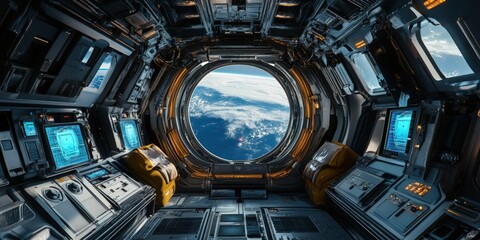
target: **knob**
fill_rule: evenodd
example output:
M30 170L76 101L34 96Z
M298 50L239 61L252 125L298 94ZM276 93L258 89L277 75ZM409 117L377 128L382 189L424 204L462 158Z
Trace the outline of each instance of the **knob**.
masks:
M44 194L46 198L50 200L57 201L61 200L62 196L61 192L58 189L54 188L50 188L46 190L45 190Z
M72 182L67 184L67 189L71 192L77 194L81 192L82 190L82 189L81 185L75 182Z

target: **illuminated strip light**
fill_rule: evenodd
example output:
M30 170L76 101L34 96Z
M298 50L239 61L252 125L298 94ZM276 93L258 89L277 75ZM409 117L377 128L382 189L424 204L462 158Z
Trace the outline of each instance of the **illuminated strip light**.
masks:
M215 178L228 179L259 179L263 178L263 174L215 174L214 176Z
M281 2L277 5L281 6L286 7L295 7L300 5L300 2Z
M35 36L34 39L42 42L46 44L49 44L49 41L39 37Z
M426 10L430 10L447 1L445 0L427 0L422 4L428 9Z
M365 40L362 40L360 41L356 43L355 42L355 47L358 49L366 46L366 44Z

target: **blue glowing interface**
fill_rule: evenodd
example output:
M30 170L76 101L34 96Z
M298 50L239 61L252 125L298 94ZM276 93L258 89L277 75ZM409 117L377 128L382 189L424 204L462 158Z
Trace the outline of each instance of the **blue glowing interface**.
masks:
M87 179L91 180L94 179L98 178L105 175L110 174L104 169L100 169L102 170L99 170L89 173L85 175Z
M140 142L137 127L135 120L120 120L120 125L122 136L126 150L131 150L140 147Z
M60 169L84 163L89 161L89 156L87 152L87 148L82 134L81 128L79 124L72 125L61 125L45 126L45 131L48 143L53 159L56 169Z
M408 148L410 144L411 136L411 127L413 116L413 110L392 110L390 113L390 117L388 125L387 133L384 148L386 150L393 152L405 154L408 152Z
M29 137L30 136L36 136L37 134L34 122L32 121L23 121L23 127L25 135L25 136Z

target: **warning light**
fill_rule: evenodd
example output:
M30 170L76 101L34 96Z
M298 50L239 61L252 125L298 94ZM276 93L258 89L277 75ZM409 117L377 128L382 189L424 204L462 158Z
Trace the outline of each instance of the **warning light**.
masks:
M414 182L409 184L405 187L405 191L406 190L419 196L423 196L428 193L431 189L431 186L417 182Z
M366 44L365 40L362 40L358 41L356 44L355 42L355 47L358 49L363 47L367 45Z
M430 10L447 1L445 0L427 0L422 4L428 9L426 10Z

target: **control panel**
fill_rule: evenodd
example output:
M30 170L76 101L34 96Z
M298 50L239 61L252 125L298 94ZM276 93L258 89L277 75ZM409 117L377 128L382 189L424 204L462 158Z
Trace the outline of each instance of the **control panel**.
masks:
M425 218L440 205L445 197L441 191L438 185L425 182L419 179L406 176L396 183L382 198L366 212L383 225L390 227L395 232L400 236L406 236ZM434 219L438 218L438 216L433 218Z
M25 190L29 195L35 199L62 228L70 237L84 237L91 232L98 226L110 220L114 214L112 205L90 184L83 181L75 175L68 175L56 179L27 186Z
M106 163L90 169L85 171L81 173L85 178L89 182L95 186L99 191L116 203L120 204L127 199L132 195L141 190L140 184L123 173L119 171L109 163Z
M344 193L347 197L355 203L362 207L366 207L369 202L368 200L384 181L384 179L380 177L360 169L355 169L347 175L335 188L339 191Z
M42 120L35 111L14 110L12 113L13 125L15 132L16 139L18 143L19 148L27 173L28 171L37 173L39 170L43 171L47 170L50 166L48 162L41 138L42 134L40 124Z
M413 201L400 195L394 193L390 193L374 207L373 213L378 217L388 224L397 231L401 233L405 233L409 228L413 226L418 218L422 215L428 211L429 207L424 204L419 202Z
M101 216L106 213L113 208L111 204L92 186L87 182L81 182L76 176L72 175L68 175L57 179L55 181L63 190L68 197L78 206L85 212L86 217L92 221L106 219Z
M58 185L55 181L46 181L46 182L34 184L26 187L25 190L55 221L70 238L82 238L95 229L95 225L92 224L92 220L82 212L86 211L68 197L64 189Z

